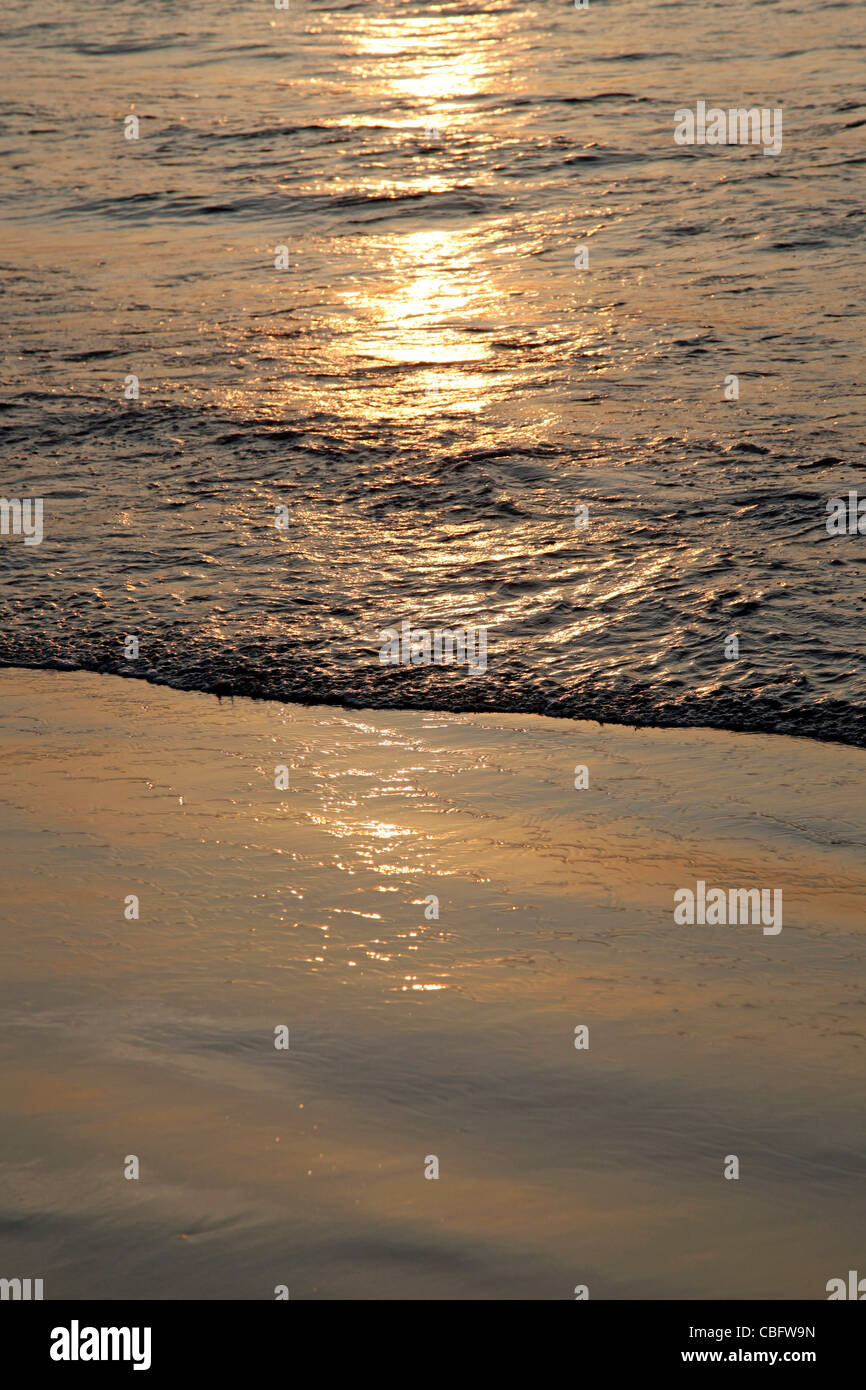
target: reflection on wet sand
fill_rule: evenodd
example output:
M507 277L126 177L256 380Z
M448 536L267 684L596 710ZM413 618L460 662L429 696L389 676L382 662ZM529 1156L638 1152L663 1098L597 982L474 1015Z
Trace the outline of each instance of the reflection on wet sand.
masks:
M850 1239L863 1188L856 1094L862 1069L862 811L866 755L849 749L843 762L811 742L699 732L630 731L528 717L355 712L231 702L88 675L4 672L0 749L6 770L0 817L10 880L0 993L5 1090L13 1117L2 1154L9 1260L48 1274L47 1296L268 1298L284 1282L294 1297L568 1298L579 1281L596 1297L823 1297L826 1278L855 1261ZM675 927L672 891L701 877L712 883L770 883L784 891L785 929ZM736 1152L747 1175L733 1203L721 1161ZM121 1159L140 1156L142 1183L123 1182ZM128 893L140 896L140 920L123 919ZM589 787L575 790L574 764L591 767ZM440 1180L424 1180L427 1155L439 1157ZM289 1051L274 1050L275 1029L289 1029ZM588 1028L589 1048L574 1049L576 1027ZM275 788L276 766L289 768L288 789Z

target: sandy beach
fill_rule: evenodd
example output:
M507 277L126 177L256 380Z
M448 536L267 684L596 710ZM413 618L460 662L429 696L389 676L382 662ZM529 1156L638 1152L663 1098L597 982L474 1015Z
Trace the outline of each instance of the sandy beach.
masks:
M540 717L306 708L178 692L107 675L0 671L4 869L0 1033L5 1119L0 1150L3 1267L45 1279L45 1298L272 1299L279 1284L294 1298L569 1299L585 1284L592 1299L826 1298L825 1283L862 1261L863 1155L861 1144L865 751L781 737L678 730L635 730ZM756 926L674 925L673 893L695 883L781 888L785 925L775 936ZM722 1176L729 1155L739 1157L739 1180ZM289 789L275 789L276 767L288 767ZM576 766L587 767L589 787L574 787ZM278 1028L289 1028L288 1050L274 1047ZM574 1047L578 1027L588 1027L589 1048ZM134 1154L141 1177L123 1177ZM424 1178L432 1155L440 1177Z

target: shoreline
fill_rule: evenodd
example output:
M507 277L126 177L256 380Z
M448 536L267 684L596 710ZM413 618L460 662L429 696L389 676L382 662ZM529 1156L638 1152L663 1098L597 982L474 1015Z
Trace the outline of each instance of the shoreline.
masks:
M583 1282L593 1298L825 1298L826 1281L857 1266L856 1227L866 1169L855 1103L863 1073L864 752L775 735L605 727L531 715L351 710L236 701L82 672L10 671L0 670L0 738L6 771L0 802L7 881L0 1030L8 1115L0 1146L5 1264L45 1280L45 1298L270 1298L281 1283L297 1298L566 1298ZM784 928L676 926L672 892L696 883L777 887L784 893ZM740 1155L740 1180L722 1177L729 1154ZM139 1181L123 1179L127 1155L141 1161ZM274 788L275 766L288 767L289 789ZM274 1049L276 1028L289 1028L289 1050ZM441 1163L437 1182L423 1176L430 1154ZM575 766L589 768L589 787L575 788ZM139 898L139 918L123 916L129 894Z
M636 720L625 715L578 713L567 711L508 708L500 700L489 704L466 701L449 705L436 702L440 692L432 692L429 698L410 703L370 703L368 691L358 698L319 692L306 697L298 693L283 694L252 691L242 688L244 681L240 677L235 688L229 682L215 681L212 687L181 685L156 673L151 675L59 661L32 665L0 657L0 671L40 671L64 674L87 674L134 681L183 693L211 696L219 700L247 700L258 703L353 711L367 710L378 713L436 713L460 715L501 715L595 724L602 728L683 732L714 732L741 736L748 735L788 738L866 751L866 732L861 741L828 731L767 728L759 722L741 725L719 722L659 722L648 718ZM795 722L800 712L807 721L810 711L769 712L765 717L768 726L786 720Z

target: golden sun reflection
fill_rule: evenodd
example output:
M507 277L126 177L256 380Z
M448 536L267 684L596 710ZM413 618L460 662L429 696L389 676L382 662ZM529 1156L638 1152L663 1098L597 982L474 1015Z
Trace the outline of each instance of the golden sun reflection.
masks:
M472 233L443 230L423 230L389 238L389 246L384 249L391 272L385 284L371 292L363 289L346 297L361 322L371 327L356 340L355 349L392 363L443 364L478 361L488 355L490 349L484 340L466 332L483 314L486 318L494 291L482 266L467 252Z
M501 14L373 14L366 8L333 20L349 50L353 87L370 95L354 108L333 113L352 157L325 171L316 164L291 191L301 197L345 199L349 221L325 231L322 239L298 245L286 277L265 276L259 289L272 291L271 315L260 314L253 336L258 357L246 384L221 386L217 390L229 408L277 418L314 411L370 423L479 413L508 400L521 367L516 355L504 360L499 347L512 328L511 294L526 294L516 267L522 263L510 215L481 216L466 190L486 181L484 151L491 137L484 95L501 89L503 73ZM254 250L257 264L267 264L274 251L265 238Z
M469 16L441 15L373 18L368 16L353 37L357 52L356 71L364 78L382 86L393 94L419 102L450 101L479 94L491 83L492 73L489 56L497 41L496 15L473 14Z
M341 329L332 346L344 360L347 380L359 369L382 370L382 376L341 394L346 408L370 418L382 413L410 416L456 408L474 413L494 397L494 380L478 372L466 375L464 364L481 363L490 356L490 334L503 298L489 274L492 261L489 228L443 225L415 230L364 235L363 261L342 300ZM346 37L353 46L355 74L389 99L394 127L409 144L401 183L384 183L377 192L393 199L407 193L447 193L461 177L452 147L459 130L477 123L477 99L494 83L500 24L497 15L364 15L355 18ZM433 126L438 135L412 146L412 127L420 132Z

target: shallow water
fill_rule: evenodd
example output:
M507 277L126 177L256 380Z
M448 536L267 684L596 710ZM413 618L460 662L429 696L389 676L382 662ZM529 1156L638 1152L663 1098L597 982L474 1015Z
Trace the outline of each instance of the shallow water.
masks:
M826 1298L826 1281L861 1265L865 1160L862 1137L864 752L787 739L696 731L614 730L523 716L308 710L157 690L89 674L0 672L0 833L5 851L0 953L0 1073L6 1122L0 1135L0 1253L4 1273L45 1278L45 1298L270 1298L279 1283L295 1298L570 1298L579 1282L596 1298ZM712 884L773 884L784 893L784 928L675 926L671 893L701 876ZM275 763L290 766L290 790L274 790ZM574 790L574 763L590 767L590 788ZM741 1160L739 1182L721 1176L728 1154ZM289 1051L274 1050L274 1028L290 1028ZM122 1176L129 1154L141 1161L139 1181ZM140 897L139 919L123 917L129 893ZM589 1049L574 1049L575 1026L589 1028ZM424 1180L427 1156L439 1158L439 1180ZM430 893L439 899L439 917L424 916Z
M533 711L625 721L771 729L865 744L862 610L863 537L826 535L825 502L862 482L863 66L862 9L853 3L616 4L462 5L263 3L80 3L42 16L23 0L4 6L0 132L8 183L2 215L4 282L3 496L45 496L45 539L39 547L1 538L0 659L12 664L93 666L191 687L324 702ZM784 145L777 159L750 148L688 149L673 144L673 112L698 100L784 108ZM489 668L380 667L378 631L405 618L425 627L489 624ZM141 116L140 140L123 139L123 116ZM125 634L140 636L141 659L124 661ZM574 504L589 504L589 530L574 530ZM740 400L722 399L727 374L740 376ZM140 401L123 400L127 374L140 377ZM290 530L274 529L275 505L289 506ZM729 633L740 637L740 660L723 659ZM590 248L589 270L574 269L575 245ZM278 244L289 247L289 270L273 268Z

